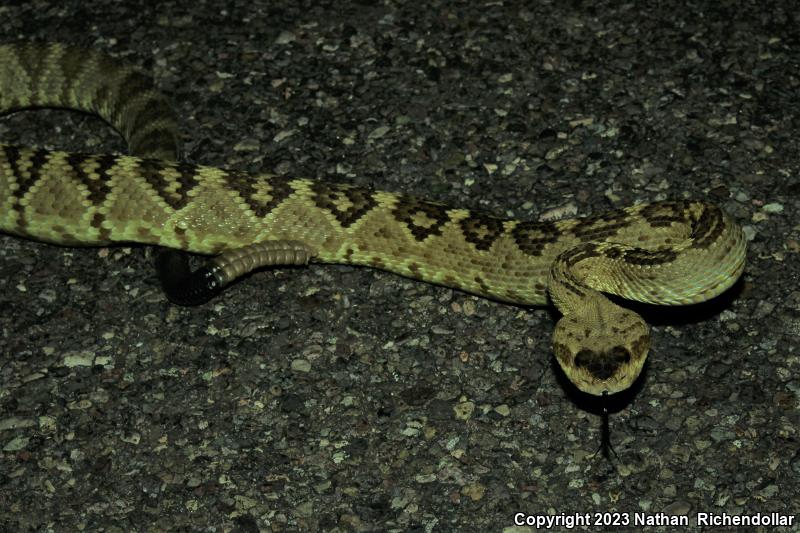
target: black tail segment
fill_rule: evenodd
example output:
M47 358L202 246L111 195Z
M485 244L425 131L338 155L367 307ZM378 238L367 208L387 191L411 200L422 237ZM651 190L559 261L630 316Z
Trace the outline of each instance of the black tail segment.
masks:
M164 292L173 303L184 306L192 306L204 303L218 294L228 285L243 275L263 267L297 265L306 265L315 255L314 249L302 242L287 240L268 240L227 250L212 258L202 267L192 272L189 264L188 257L184 252L169 249L161 252L156 261L156 265Z
M195 306L205 303L222 292L224 286L215 273L214 263L210 261L195 271L191 271L187 254L174 250L162 250L156 260L156 267L163 290L169 300L175 304L183 306Z

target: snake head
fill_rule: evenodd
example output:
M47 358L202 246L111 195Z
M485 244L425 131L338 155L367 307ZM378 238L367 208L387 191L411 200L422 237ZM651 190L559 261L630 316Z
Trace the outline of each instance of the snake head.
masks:
M602 300L563 317L557 323L553 337L553 349L560 366L570 381L583 392L594 395L613 394L629 388L639 375L646 359L650 344L648 326L639 315L602 298Z

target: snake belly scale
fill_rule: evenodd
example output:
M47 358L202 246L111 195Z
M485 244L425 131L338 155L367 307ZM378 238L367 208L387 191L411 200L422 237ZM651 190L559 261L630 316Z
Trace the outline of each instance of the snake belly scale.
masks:
M97 114L124 136L133 155L79 154L0 144L0 230L15 235L67 246L102 246L125 241L224 257L235 255L240 267L232 274L221 267L213 271L229 278L265 264L314 262L364 265L502 301L526 305L546 305L549 297L563 314L553 334L555 356L568 378L582 391L598 395L626 390L639 375L650 346L649 329L640 316L610 301L602 292L652 304L681 305L708 300L729 288L744 270L746 244L742 228L715 204L684 200L637 205L586 217L551 222L507 220L412 197L336 183L263 174L252 174L178 162L178 127L170 106L148 76L99 52L58 44L17 44L0 46L0 113L35 107L63 107Z

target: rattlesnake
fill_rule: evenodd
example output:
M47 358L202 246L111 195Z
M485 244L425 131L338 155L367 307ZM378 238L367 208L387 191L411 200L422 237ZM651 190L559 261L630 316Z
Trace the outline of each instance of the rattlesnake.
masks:
M713 203L683 200L636 205L587 217L552 222L505 220L412 197L340 184L262 174L251 174L177 162L178 130L172 111L149 77L99 52L59 44L35 45L0 45L0 112L36 107L61 107L92 112L103 118L124 137L133 156L76 154L0 144L0 231L62 245L106 245L119 242L134 242L218 256L187 284L201 296L246 271L268 264L317 262L366 265L502 301L528 305L546 305L549 297L562 314L553 336L553 350L562 369L579 390L596 395L616 393L629 387L640 373L650 346L648 327L639 315L613 303L598 291L653 304L680 305L708 300L729 288L744 271L746 244L742 228Z

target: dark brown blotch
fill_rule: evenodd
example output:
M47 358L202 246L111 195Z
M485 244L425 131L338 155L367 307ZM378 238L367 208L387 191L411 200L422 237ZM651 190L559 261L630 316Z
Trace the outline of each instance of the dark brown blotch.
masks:
M315 181L311 188L313 195L312 199L318 207L329 212L334 216L341 226L345 228L349 227L364 216L377 205L372 190L345 184L332 184L319 181ZM339 204L344 197L350 205L343 210Z
M674 224L683 224L687 222L686 215L688 209L690 205L688 201L669 201L665 202L658 202L651 204L645 206L639 214L653 227L668 227Z
M224 178L229 188L235 191L248 206L256 216L262 218L266 216L281 203L294 192L288 178L280 176L270 176L265 181L263 176L259 178L244 172L236 171L225 171ZM255 179L260 179L262 184L268 184L269 190L269 200L265 201L256 199L257 189L255 185Z
M717 240L724 230L724 217L722 212L717 206L707 206L702 212L692 227L692 248L704 249L708 248Z
M568 268L572 268L578 263L584 260L601 256L598 243L590 242L582 243L570 249L562 254L562 259L566 264Z
M99 234L98 236L99 240L104 241L110 241L111 230L103 225L106 219L101 213L95 212L90 222L90 224L93 228L97 229Z
M523 253L533 257L537 257L541 256L545 247L556 242L561 237L561 233L553 222L545 221L541 222L533 221L521 222L512 230L512 236L517 245Z
M113 163L113 156L98 157L75 153L70 153L65 160L73 174L73 178L86 187L89 193L88 200L96 205L102 203L106 198L110 191L108 170ZM94 161L98 162L98 176L93 178L85 170L85 166Z
M477 250L485 251L489 249L494 242L503 232L503 222L499 219L482 215L470 213L468 217L461 220L460 224L465 240L474 245Z
M19 164L21 157L21 151L19 147L11 145L4 145L3 148L5 158L12 170L12 174L15 176L21 176ZM16 194L20 195L19 191Z
M625 251L622 255L624 261L630 264L645 266L654 266L661 265L672 262L677 258L677 253L672 250L649 250L638 248L632 248Z
M617 259L623 255L623 250L618 246L611 246L603 250L603 254L606 258L611 259Z
M607 240L611 237L617 235L619 231L629 225L629 223L625 215L624 211L618 210L608 212L579 219L571 230L572 234L581 241L600 241Z
M140 159L138 165L139 173L167 205L177 210L186 206L191 198L187 195L198 183L196 176L196 167L188 164L168 164L158 160L146 159ZM175 179L166 177L168 171L174 171L178 173L177 182L180 186L174 191L170 189Z
M487 294L491 294L491 289L482 277L478 275L474 276L474 280L478 285L479 286L482 293Z
M414 238L418 241L423 241L432 235L441 236L442 227L450 220L448 213L448 208L442 204L424 201L414 198L402 198L394 209L393 214L397 220L405 224L411 232ZM419 225L415 222L415 218L420 216L430 220L431 224L425 226Z
M585 295L584 291L580 289L580 284L569 271L566 271L563 276L559 279L553 282L559 284L562 288L567 290L579 298L583 298Z
M30 190L30 188L40 180L42 176L42 170L45 164L47 163L50 152L42 149L33 150L30 160L30 165L27 170L28 177L24 182L19 184L20 188L17 194L21 197Z

